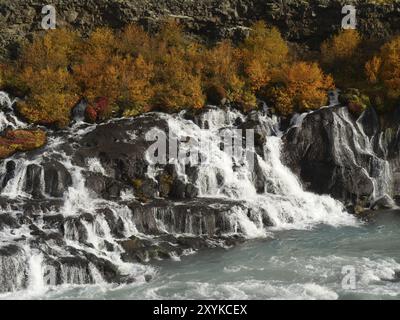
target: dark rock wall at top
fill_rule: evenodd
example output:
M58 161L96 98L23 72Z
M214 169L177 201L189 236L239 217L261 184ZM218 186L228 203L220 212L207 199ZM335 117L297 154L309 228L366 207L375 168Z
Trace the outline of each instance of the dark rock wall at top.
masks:
M288 40L316 48L322 40L328 37L341 26L341 9L344 4L353 4L357 7L358 29L368 36L383 39L397 33L400 26L400 0L393 0L390 4L382 5L372 4L368 1L318 0L305 1L299 0L52 0L0 0L0 56L5 57L17 54L19 45L24 39L28 39L36 32L41 30L40 22L42 18L41 9L45 4L52 4L57 8L58 26L69 25L85 33L98 26L108 26L119 28L130 22L138 22L150 30L154 30L162 19L172 16L180 20L188 31L210 41L214 41L223 37L240 38L246 34L246 28L254 21L262 19L273 25L278 26Z

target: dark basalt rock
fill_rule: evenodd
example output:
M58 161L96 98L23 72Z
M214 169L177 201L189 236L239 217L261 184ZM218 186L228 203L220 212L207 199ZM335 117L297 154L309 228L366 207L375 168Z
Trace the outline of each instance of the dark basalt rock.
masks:
M1 231L5 228L10 228L15 229L20 227L19 223L18 222L14 217L9 214L0 214L0 231Z
M4 176L0 178L1 183L1 187L4 188L10 180L14 178L15 174L16 165L14 161L11 160L6 163L6 172Z
M46 194L47 194L53 197L59 198L63 197L64 194L68 187L72 186L72 178L68 170L60 163L54 160L47 161L43 164L44 170L45 190Z
M335 107L322 109L311 113L305 117L300 126L289 129L283 139L284 143L283 160L298 175L307 189L320 194L329 194L346 203L360 204L364 206L369 206L368 202L374 190L373 178L377 176L375 172L384 163L384 159L380 159L369 151L363 139L362 134L354 119L345 107ZM377 124L373 111L369 110L359 118L361 123L370 134L377 132Z
M83 2L79 0L56 0L51 3L57 8L57 26L62 27L74 27L85 35L99 26L108 26L112 28L120 28L133 21L137 22L146 29L153 32L158 29L163 19L173 18L179 21L187 31L209 42L214 42L224 38L230 38L236 41L243 39L249 32L248 28L254 21L263 20L270 24L279 28L288 40L307 47L318 49L321 42L341 28L343 1L339 0L326 1L322 0L305 1L291 0L282 1L278 0L265 1L261 0L206 0L192 1L170 0L166 1L152 0L88 0ZM18 54L20 46L24 39L29 38L40 31L40 22L42 18L41 7L36 0L15 0L0 2L0 12L4 13L0 25L0 56L14 57ZM357 9L357 29L368 38L384 39L396 34L400 23L398 12L400 6L399 2L391 2L384 4L379 2L375 4L365 0L356 0L351 2Z
M41 192L41 181L42 167L38 165L34 164L32 164L27 167L25 182L25 186L24 189L26 193L31 194L35 199L39 199L43 197L43 196Z
M104 208L97 211L96 214L102 214L107 222L111 232L114 237L118 239L124 238L124 233L125 229L124 224L120 217L116 217L110 208Z

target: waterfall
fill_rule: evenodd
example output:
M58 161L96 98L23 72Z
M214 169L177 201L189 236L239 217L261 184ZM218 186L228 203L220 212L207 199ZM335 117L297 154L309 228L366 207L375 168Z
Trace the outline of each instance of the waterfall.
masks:
M13 107L15 103L17 100L12 100L7 93L0 91L0 133L8 127L10 127L14 129L21 128L26 126L26 124L21 121L14 115L13 111Z
M225 246L225 240L230 237L253 238L269 237L274 230L291 229L306 229L323 223L335 226L355 224L355 220L345 212L342 204L328 196L320 196L304 191L296 176L281 161L281 135L278 118L256 113L246 116L237 111L212 108L187 121L185 113L174 115L156 113L132 119L116 119L100 125L91 125L80 122L60 133L49 133L48 145L38 154L17 154L0 162L0 292L37 288L39 293L47 289L51 275L50 283L60 285L76 285L128 280L144 281L156 273L156 268L138 262L163 257L177 259L177 255L203 247ZM172 157L170 161L182 185L199 189L195 199L165 200L156 197L148 203L141 203L132 192L132 186L125 186L109 200L87 186L88 176L96 177L107 190L109 182L121 182L114 172L116 168L104 167L101 157L90 144L81 141L94 131L109 128L103 135L107 136L123 127L121 135L113 140L113 144L122 143L123 150L134 149L143 144L146 131L151 119L167 124L170 137L183 141L192 140L193 144L178 143L181 156L196 149L201 161L191 166L190 158ZM249 144L253 137L241 129L247 120L257 123L256 131L267 139L254 145ZM158 175L166 167L147 162L147 175L157 184ZM14 121L13 114L1 111L0 118L6 126L23 127L22 123ZM228 138L241 143L242 147L238 153L220 146ZM13 102L3 93L0 101L12 108ZM87 152L87 156L76 156L79 150ZM142 129L135 123L143 120L145 124ZM149 160L148 154L142 153L142 160Z
M345 164L346 162L350 162L355 166L365 171L373 184L374 188L371 198L372 201L378 199L391 193L392 177L389 162L384 159L380 158L375 154L373 146L373 138L369 138L365 133L359 121L359 119L354 126L352 121L348 117L348 112L343 108L339 109L337 114L333 113L335 121L334 149L338 151L336 155L338 163ZM364 156L370 157L370 164L362 166Z
M214 109L204 114L194 123L179 116L168 116L169 130L177 135L180 141L184 141L188 138L195 139L202 136L210 147L207 154L202 155L208 160L199 165L199 173L196 183L202 197L219 197L244 203L244 208L236 208L233 217L240 226L242 231L249 237L265 235L265 227L261 221L268 219L276 229L297 228L307 228L317 224L324 223L337 226L350 224L354 223L354 219L346 213L342 204L328 196L320 196L304 191L298 179L280 160L281 141L280 134L268 136L264 148L264 152L261 156L257 154L255 160L256 168L252 168L248 162L237 162L235 158L220 149L221 131L230 130L233 137L243 134L234 130L234 123L239 119L244 120L243 115L234 111L225 111L218 109ZM268 128L277 128L277 119L261 116L259 120L262 126ZM186 163L179 163L174 160L173 162L185 182L191 179L184 174ZM256 188L257 180L263 181L264 187L261 192ZM247 217L249 210L253 213L252 218Z

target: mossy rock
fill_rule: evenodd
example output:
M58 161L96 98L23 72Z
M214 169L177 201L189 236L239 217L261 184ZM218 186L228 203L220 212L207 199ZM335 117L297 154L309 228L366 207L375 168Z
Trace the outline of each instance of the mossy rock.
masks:
M358 116L368 108L372 106L371 105L370 98L359 90L354 88L350 88L344 92L340 95L339 100L342 105L346 105L349 109L350 112L355 115Z
M167 198L170 194L174 181L174 180L172 176L166 173L162 173L158 178L159 182L159 186L160 196L164 198Z

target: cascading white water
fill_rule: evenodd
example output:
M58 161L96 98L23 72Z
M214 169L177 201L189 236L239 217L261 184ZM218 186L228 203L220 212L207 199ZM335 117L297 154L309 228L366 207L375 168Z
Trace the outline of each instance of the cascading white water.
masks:
M0 132L4 130L8 127L10 127L14 129L19 128L25 127L27 125L21 121L11 112L6 114L2 109L4 108L8 110L8 111L12 111L13 107L14 103L15 105L16 100L12 100L7 93L0 91Z
M170 131L177 135L179 141L194 140L198 143L191 144L201 155L205 161L199 164L199 173L196 183L200 191L200 197L220 198L244 202L244 207L235 207L231 215L231 222L235 229L245 234L249 237L261 237L266 235L265 225L263 225L263 218L268 218L276 229L297 228L305 228L322 223L338 226L343 225L355 224L355 219L346 213L342 204L328 196L320 196L304 191L296 176L286 167L282 163L280 159L281 140L279 136L268 136L264 149L264 157L256 155L259 170L255 173L253 167L247 162L240 161L220 148L221 138L221 132L228 131L232 136L239 135L241 140L242 131L234 131L234 121L239 118L244 120L244 116L237 112L215 109L203 114L197 121L198 125L179 116L167 116ZM191 180L185 173L187 161L179 161L179 159L173 159L172 163L176 166L178 174L183 181ZM260 123L266 127L278 127L276 123L271 123L272 119L266 116L261 116ZM264 192L257 192L255 180L260 179L265 181ZM200 147L205 139L208 146L206 155ZM149 176L155 173L154 167L149 167ZM188 147L182 143L181 148L186 152ZM202 137L203 141L199 143L199 137ZM252 213L249 218L249 208Z
M261 129L274 135L267 137L263 157L256 154L254 148L242 152L251 152L257 165L257 173L241 154L229 154L220 148L221 139L220 132L237 139L242 139L242 132L236 129L234 122L245 122L247 118L238 112L214 109L197 118L197 123L172 115L158 115L168 121L170 133L183 141L189 137L195 141L200 139L208 145L206 153L201 144L196 147L204 161L198 164L198 175L194 184L198 187L201 198L214 198L238 203L225 210L219 218L225 220L227 234L236 233L252 238L269 236L265 221L269 221L275 229L296 228L307 228L316 224L325 223L333 225L354 224L354 220L344 212L342 204L327 196L318 196L304 191L294 174L281 163L280 156L280 141L277 119L261 115L258 120ZM64 241L67 245L80 251L100 257L116 265L123 275L134 275L135 279L144 279L146 274L152 274L156 271L148 266L123 262L121 258L123 251L119 241L112 233L102 209L108 209L116 220L120 220L123 226L123 235L126 240L130 237L149 238L149 236L140 233L132 212L125 204L102 199L86 187L83 171L89 171L106 177L107 173L97 158L86 158L84 167L75 166L70 156L58 149L62 139L50 137L45 150L31 161L17 155L7 160L15 163L14 172L1 191L0 196L13 201L23 201L32 197L25 192L27 170L29 165L35 165L41 167L48 157L54 158L66 168L72 179L72 184L65 192L61 206L45 212L38 208L34 215L42 217L63 216ZM195 217L189 214L182 218L182 214L170 208L156 208L150 210L159 233L176 233L194 235L206 235L215 231L208 229L208 225L216 222L204 217ZM24 270L29 279L29 283L41 287L43 283L43 272L47 262L39 255L21 247L21 255L14 255L0 262L5 269L12 262L15 267L12 285L3 285L7 291L27 286L16 277ZM103 281L95 265L75 265L61 264L61 282L74 284ZM64 134L71 138L86 134L95 129L95 125L89 126L78 123ZM186 171L186 163L175 158L174 162L179 178L186 183L191 180ZM50 241L45 249L62 257L70 255L65 249ZM45 190L42 169L39 187L45 202L54 200ZM29 228L21 228L19 236L24 236L28 239L34 239ZM157 166L149 165L147 174L156 180ZM127 190L120 196L126 201L134 199L134 195ZM10 239L10 231L0 231L0 240ZM264 181L264 189L260 191L256 186L256 179ZM6 171L7 161L3 161L0 167L1 177ZM133 140L142 138L135 133L130 132L128 136ZM15 216L22 213L21 209L15 210L10 207L10 211ZM37 223L38 228L43 232L48 232L41 225ZM107 250L111 243L113 250Z
M373 184L374 188L371 200L375 200L386 195L391 193L392 177L389 162L378 157L375 153L373 147L373 139L370 139L365 133L359 121L356 122L356 126L349 120L348 113L344 108L340 108L337 113L333 113L336 125L335 129L336 133L334 136L334 149L338 151L336 155L338 163L344 163L348 162L352 163L356 166L362 168L358 163L358 158L362 155L368 155L371 159L370 165L371 169L369 173L364 170L367 176L369 176ZM355 154L349 146L353 144L356 152ZM351 134L347 134L347 130L351 130Z

